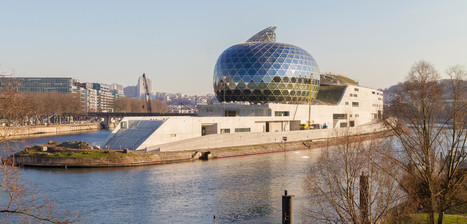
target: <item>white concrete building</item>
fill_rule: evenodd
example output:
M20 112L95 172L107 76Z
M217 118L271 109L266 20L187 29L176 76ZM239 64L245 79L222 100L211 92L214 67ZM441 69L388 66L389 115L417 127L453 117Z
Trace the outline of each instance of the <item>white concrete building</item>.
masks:
M105 148L156 151L173 151L235 146L266 143L281 142L283 136L289 136L289 141L298 141L313 138L322 138L330 134L333 130L348 127L362 130L371 131L377 126L371 126L382 114L382 107L383 103L382 92L361 86L355 86L349 85L345 90L339 102L335 105L279 104L275 103L254 105L248 104L220 104L199 106L199 116L145 117L125 117L113 131L104 145ZM304 130L309 122L314 130Z

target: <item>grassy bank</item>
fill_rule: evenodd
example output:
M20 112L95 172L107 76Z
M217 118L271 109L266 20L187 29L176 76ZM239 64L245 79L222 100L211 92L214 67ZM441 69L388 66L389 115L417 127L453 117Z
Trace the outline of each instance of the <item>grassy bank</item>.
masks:
M412 214L405 218L401 223L408 224L423 224L427 223L428 218L428 214L424 213L419 213L415 214ZM465 215L444 214L443 217L443 223L446 224L467 224L467 216ZM435 222L437 223L438 218L438 214L435 214Z

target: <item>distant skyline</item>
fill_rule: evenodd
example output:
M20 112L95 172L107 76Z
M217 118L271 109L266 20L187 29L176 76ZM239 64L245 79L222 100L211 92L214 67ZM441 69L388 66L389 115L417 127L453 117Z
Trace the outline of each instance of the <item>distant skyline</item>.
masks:
M87 1L47 1L0 0L0 72L7 74L14 73L18 76L32 76L73 77L86 82L118 83L125 86L136 85L139 77L144 73L153 81L153 91L158 92L186 93L191 95L213 93L212 81L214 66L219 55L230 46L244 42L254 34L269 26L276 26L277 41L298 46L309 52L316 59L321 71L342 74L359 81L361 85L374 88L386 88L404 80L412 65L419 60L425 60L433 64L442 75L449 66L460 64L467 68L467 1L273 1L121 1L115 0Z

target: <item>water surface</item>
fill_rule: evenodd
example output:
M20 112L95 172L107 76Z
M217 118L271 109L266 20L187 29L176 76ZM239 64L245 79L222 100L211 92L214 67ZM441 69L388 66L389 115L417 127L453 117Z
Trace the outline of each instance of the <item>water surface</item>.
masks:
M212 223L215 215L217 223L281 223L281 197L286 189L295 196L295 223L300 223L300 208L307 205L302 188L302 180L310 164L316 157L318 150L307 150L282 153L277 153L243 157L220 159L153 166L121 168L85 169L43 169L23 168L22 175L28 182L37 184L39 188L57 202L59 207L73 210L78 209L87 223ZM89 140L97 142L105 133L98 132L88 138L83 136L66 138L62 136L53 139L59 141L65 141ZM36 139L31 140L35 145L52 138L42 140Z

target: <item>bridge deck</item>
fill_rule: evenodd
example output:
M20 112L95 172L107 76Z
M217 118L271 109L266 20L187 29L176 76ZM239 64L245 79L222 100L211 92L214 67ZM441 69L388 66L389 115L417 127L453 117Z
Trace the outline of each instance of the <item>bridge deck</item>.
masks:
M84 116L99 117L133 117L152 116L197 116L197 114L177 113L143 113L123 112L89 112Z

